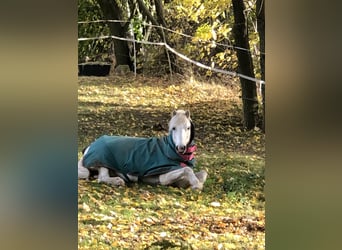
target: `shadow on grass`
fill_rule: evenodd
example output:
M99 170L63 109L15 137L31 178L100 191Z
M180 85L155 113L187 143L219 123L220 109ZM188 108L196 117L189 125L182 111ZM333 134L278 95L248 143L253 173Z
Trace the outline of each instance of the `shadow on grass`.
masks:
M175 242L175 240L170 241L172 240L163 239L163 240L153 242L148 246L144 248L144 250L163 249L179 249L183 250L190 249L194 249L188 243L182 240Z
M79 107L78 122L78 129L79 147L82 148L86 146L95 139L104 134L111 135L135 136L142 137L161 136L167 134L169 118L173 108L151 106L147 107L143 106L127 106L115 104L111 105L105 104L104 105L99 102L80 102ZM238 151L242 151L253 153L257 150L263 153L262 144L259 148L255 143L248 143L252 136L256 137L256 133L244 131L242 126L242 122L239 108L235 106L227 107L227 103L223 101L211 102L193 104L190 108L187 104L182 108L191 110L191 116L195 125L195 129L196 135L195 140L207 148L215 149L219 146L231 152ZM257 135L263 140L263 135Z

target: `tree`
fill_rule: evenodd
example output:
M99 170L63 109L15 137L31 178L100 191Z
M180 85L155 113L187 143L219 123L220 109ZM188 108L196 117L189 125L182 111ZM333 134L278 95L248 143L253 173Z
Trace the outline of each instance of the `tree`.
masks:
M119 40L114 38L113 44L114 42L115 64L118 65L129 65L130 68L133 69L133 64L129 53L129 49L127 41ZM105 20L123 20L122 15L123 17L122 9L115 0L97 0L100 6L104 16ZM112 35L120 37L125 37L128 26L118 22L110 22L109 27Z
M264 4L265 0L257 0L256 5L257 26L260 42L260 64L261 78L264 82L265 80L265 17ZM265 133L265 87L264 83L261 87L262 95L262 100L263 118L262 129Z
M232 0L233 5L234 19L234 26L233 31L235 42L236 47L245 48L246 50L237 49L238 65L239 63L238 71L242 74L250 77L255 78L252 59L250 51L248 32L248 28L246 24L246 19L244 15L245 7L243 0ZM242 93L243 113L244 117L244 125L248 130L253 129L256 125L258 113L258 102L257 98L256 85L254 81L248 80L241 77L240 78Z
M108 39L99 39L93 40L83 41L78 43L78 61L79 63L99 61L110 61L109 54L112 54L110 50L111 48L111 44ZM90 0L78 0L78 21L91 21L103 19L103 15L101 9L99 5L96 1ZM78 38L91 37L96 37L100 34L110 34L110 31L108 25L104 23L86 23L78 25Z
M163 7L162 2L161 0L155 0L154 2L156 10L157 20L156 20L146 6L143 0L137 0L138 5L139 9L143 16L145 16L153 25L158 26L166 27L166 23L165 20ZM178 73L180 73L180 68L179 70L176 66L176 56L172 53L168 53L166 48L165 52L167 56L171 62L171 66L172 70ZM167 35L168 34L164 32L162 28L157 28L157 32L160 37L164 42L172 47L174 47Z

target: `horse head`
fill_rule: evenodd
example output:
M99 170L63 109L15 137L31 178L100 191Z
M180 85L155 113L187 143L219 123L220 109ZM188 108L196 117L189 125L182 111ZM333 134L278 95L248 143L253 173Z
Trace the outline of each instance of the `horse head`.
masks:
M190 118L190 112L188 111L180 110L176 110L172 112L171 119L169 123L169 133L172 134L172 139L175 145L177 152L180 153L184 154L186 151L188 146L192 141L194 138L194 126Z

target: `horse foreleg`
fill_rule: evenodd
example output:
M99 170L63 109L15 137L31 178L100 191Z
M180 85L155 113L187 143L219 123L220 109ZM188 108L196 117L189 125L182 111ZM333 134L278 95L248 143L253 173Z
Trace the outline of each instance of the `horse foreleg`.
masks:
M108 168L100 167L99 170L98 181L99 183L103 182L107 184L109 184L115 186L125 186L125 182L122 178L118 177L110 177Z
M160 184L159 177L160 176L148 176L146 177L142 177L140 178L142 182L152 185L156 185Z
M203 187L203 183L200 182L190 167L183 167L185 168L178 169L165 174L160 175L159 178L160 184L163 185L179 184L180 187L184 187L191 186L192 189L197 189L201 190Z
M201 170L200 172L195 173L195 175L199 181L201 186L203 186L203 185L206 180L207 176L207 172L205 170ZM180 180L176 182L175 181L175 185L182 188L188 188L190 185L189 181L185 178L184 178Z

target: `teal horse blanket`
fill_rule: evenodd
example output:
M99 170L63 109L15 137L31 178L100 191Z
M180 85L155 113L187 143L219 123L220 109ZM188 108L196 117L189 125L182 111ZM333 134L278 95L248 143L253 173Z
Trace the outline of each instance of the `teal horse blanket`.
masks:
M98 166L103 166L122 174L127 178L127 174L139 177L158 175L187 166L194 167L194 153L197 147L192 143L187 147L187 151L183 154L178 153L173 142L171 134L164 137L141 138L137 137L111 136L104 135L93 142L89 147L88 151L83 157L83 166L87 168Z

